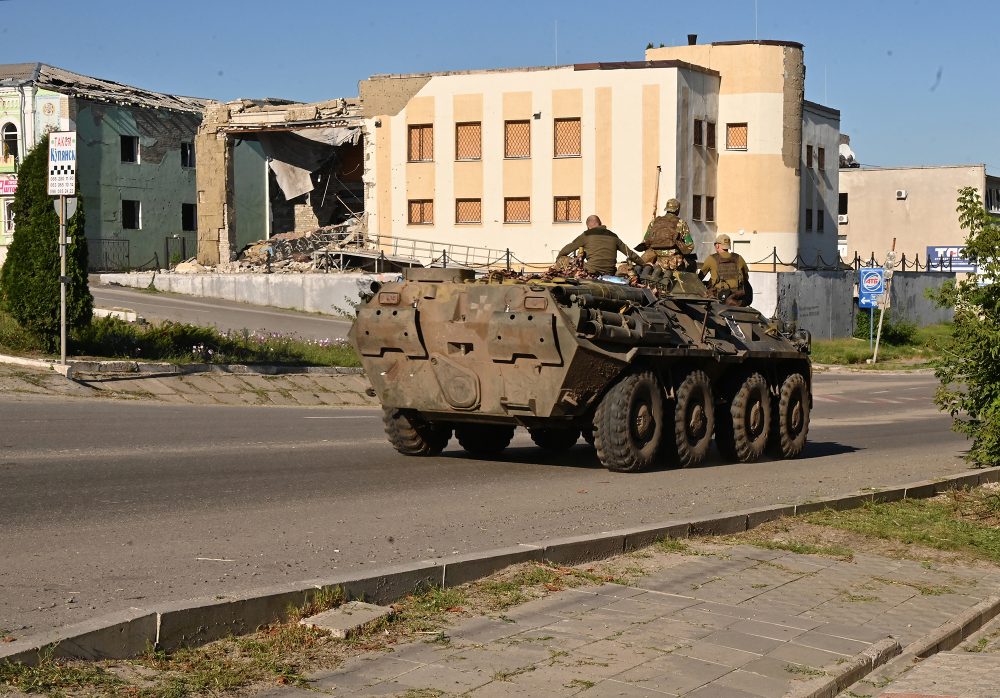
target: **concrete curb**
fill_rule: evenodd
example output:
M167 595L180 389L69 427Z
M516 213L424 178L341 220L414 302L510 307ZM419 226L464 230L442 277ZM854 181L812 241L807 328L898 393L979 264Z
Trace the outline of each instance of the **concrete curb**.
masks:
M380 569L357 576L346 575L266 588L224 598L197 599L116 614L0 646L0 660L34 664L42 653L54 647L57 656L116 659L139 655L150 647L173 648L201 644L232 634L248 633L260 626L287 618L288 607L305 605L321 589L341 588L348 600L356 599L386 605L420 589L455 585L480 579L508 566L522 562L543 560L566 565L596 561L644 547L664 538L686 538L692 535L718 535L742 532L783 516L812 512L825 507L844 509L879 500L875 492L852 494L794 505L779 505L702 518L671 521L636 528L551 540ZM1000 481L1000 466L935 480L918 482L888 491L889 500L930 497L952 489ZM978 607L955 619L966 635L1000 612L1000 597L985 610ZM933 643L938 649L951 640L955 631L948 623ZM870 672L877 665L872 658Z
M887 662L900 653L901 649L897 640L890 637L874 643L870 647L841 664L833 677L810 680L794 687L784 698L833 698L845 689Z

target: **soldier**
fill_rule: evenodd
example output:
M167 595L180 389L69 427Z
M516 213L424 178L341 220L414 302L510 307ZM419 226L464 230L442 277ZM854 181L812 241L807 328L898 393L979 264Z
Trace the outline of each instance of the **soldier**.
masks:
M699 271L699 277L703 278L709 274L711 278L706 283L711 293L730 306L747 306L752 299L749 282L749 271L746 262L739 254L731 252L731 237L726 234L718 234L715 243L715 253L707 258Z
M622 252L634 264L640 263L640 257L627 247L616 234L605 227L597 215L591 215L586 219L587 229L559 251L556 264L563 267L568 266L568 254L581 247L585 255L584 267L588 273L595 275L614 274L616 270L617 252Z
M679 217L680 203L677 199L671 198L666 203L664 215L654 218L649 225L642 241L635 249L643 253L641 258L643 263L665 270L684 270L687 266L686 256L693 253L693 241L688 224Z

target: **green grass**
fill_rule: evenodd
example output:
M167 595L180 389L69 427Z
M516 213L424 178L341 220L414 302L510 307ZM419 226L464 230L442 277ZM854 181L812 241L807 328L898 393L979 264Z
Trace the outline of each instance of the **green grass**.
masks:
M342 340L307 340L296 336L250 330L227 332L183 323L165 322L140 326L112 317L94 319L89 326L72 330L68 343L68 354L72 356L157 361L177 363L312 365L321 366L359 366L360 362L354 349ZM0 311L0 353L37 356L45 356L44 343L19 327L8 314Z
M849 561L853 559L853 551L844 546L836 545L824 545L791 541L782 541L762 539L752 541L755 546L767 549L780 550L801 554L819 555Z
M939 357L943 346L950 340L952 333L952 324L933 325L917 329L912 342L899 345L888 344L884 342L880 344L878 362L873 368L898 368L902 365L913 367L927 366L931 360ZM811 353L813 361L818 364L868 366L865 361L873 356L867 338L860 339L850 337L827 340L813 340Z

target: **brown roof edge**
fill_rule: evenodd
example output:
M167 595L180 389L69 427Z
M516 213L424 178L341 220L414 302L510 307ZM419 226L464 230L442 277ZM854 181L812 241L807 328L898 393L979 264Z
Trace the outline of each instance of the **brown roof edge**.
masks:
M598 62L573 64L573 68L578 71L591 70L611 70L657 68L678 68L696 71L716 76L721 75L718 71L679 60L653 60L647 61Z
M781 46L800 49L804 49L804 45L798 42L775 40L736 40L734 41L729 41L711 42L711 46L751 45Z
M839 118L841 114L840 110L807 100L803 100L803 105L814 110L825 112L829 114L834 115Z

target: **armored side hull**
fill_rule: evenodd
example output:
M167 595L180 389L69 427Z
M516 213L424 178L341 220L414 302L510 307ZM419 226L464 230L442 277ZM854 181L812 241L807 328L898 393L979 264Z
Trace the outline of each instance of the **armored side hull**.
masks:
M350 335L375 391L384 406L388 436L399 451L421 456L441 451L454 431L463 447L476 454L496 452L507 446L516 426L527 427L538 445L555 450L571 446L581 435L595 444L599 459L611 470L637 471L660 461L689 465L702 461L714 436L721 453L734 460L756 460L769 444L776 454L792 458L804 447L811 401L811 377L807 335L789 336L772 327L755 309L724 306L705 294L703 285L691 274L676 274L658 296L651 290L601 282L482 282L459 270L426 269L409 271L406 280L385 285L360 310Z

